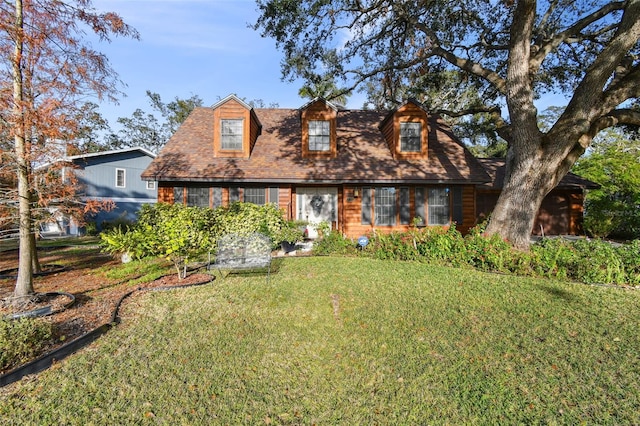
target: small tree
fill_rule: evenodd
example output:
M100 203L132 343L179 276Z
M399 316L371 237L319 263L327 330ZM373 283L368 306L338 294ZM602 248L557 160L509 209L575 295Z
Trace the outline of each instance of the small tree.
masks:
M134 29L126 25L118 15L113 13L98 13L93 9L91 0L8 0L0 3L0 68L5 79L3 87L13 89L0 91L1 134L8 135L14 142L11 153L17 188L15 201L18 207L19 245L19 262L14 297L18 299L33 294L33 269L36 264L34 207L45 207L36 186L35 166L60 157L59 140L67 140L76 130L76 112L80 103L90 94L115 99L118 81L106 58L82 41L82 37L87 29L97 34L101 40L108 40L111 35L139 37Z

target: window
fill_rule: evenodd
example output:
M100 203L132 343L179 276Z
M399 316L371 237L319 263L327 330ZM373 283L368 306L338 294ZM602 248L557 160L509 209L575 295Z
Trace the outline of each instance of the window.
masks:
M445 225L449 224L449 192L448 188L437 187L428 189L428 225Z
M240 201L240 191L238 187L230 187L229 190L229 202L236 202Z
M330 151L330 121L325 121L313 120L309 122L309 151Z
M149 190L155 190L156 188L156 182L154 181L146 181L146 189Z
M410 205L409 188L404 187L400 188L399 197L399 208L400 224L405 225L409 225L411 220L410 213Z
M265 188L245 188L244 193L244 202L251 203L259 205L264 205L266 202L266 195Z
M209 207L209 194L210 192L208 187L187 187L187 206Z
M242 150L243 142L243 119L221 119L221 150Z
M174 204L184 204L184 187L174 187Z
M372 188L363 188L362 191L361 214L361 223L364 225L372 225L371 209L372 211L371 198Z
M270 187L269 190L269 202L278 205L279 203L279 188L277 187Z
M395 188L389 187L387 188L376 188L374 195L374 221L375 225L386 226L396 225L396 192Z
M425 208L425 188L415 188L415 217L420 219L419 225L426 225Z
M222 188L220 187L214 187L213 189L212 187L213 193L213 202L212 207L214 208L222 206Z
M126 184L125 180L125 176L126 172L125 169L116 169L116 181L115 186L119 188L124 188Z
M452 197L452 217L453 221L458 225L463 225L463 192L461 187L453 187L451 191Z
M417 122L400 122L400 150L403 152L421 152L421 123Z

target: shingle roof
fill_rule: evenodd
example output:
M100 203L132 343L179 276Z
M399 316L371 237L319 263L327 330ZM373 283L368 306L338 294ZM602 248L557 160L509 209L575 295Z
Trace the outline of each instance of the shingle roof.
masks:
M298 182L319 183L477 183L490 182L489 177L482 166L452 133L450 128L440 119L430 115L428 150L428 158L424 160L395 160L378 127L387 115L383 112L356 110L339 110L337 117L337 157L332 159L302 159L301 123L298 109L255 109L256 115L262 124L262 131L249 158L213 158L214 113L212 108L201 107L194 110L142 175L143 179L169 181L294 183Z
M491 182L482 186L483 189L501 189L504 183L505 169L505 159L501 158L484 158L478 160L480 161L491 178ZM570 172L566 175L565 175L556 187L562 189L576 188L585 189L595 189L600 188L600 185Z

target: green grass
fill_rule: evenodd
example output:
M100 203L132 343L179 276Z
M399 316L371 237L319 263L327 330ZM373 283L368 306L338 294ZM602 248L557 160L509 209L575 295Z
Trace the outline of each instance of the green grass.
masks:
M355 258L322 257L285 260L267 285L263 276L230 277L202 287L144 294L128 301L122 312L123 323L90 346L33 379L20 382L0 391L0 422L4 424L485 424L549 423L554 424L640 424L640 338L636 327L640 301L639 292L555 281L490 274L418 264Z

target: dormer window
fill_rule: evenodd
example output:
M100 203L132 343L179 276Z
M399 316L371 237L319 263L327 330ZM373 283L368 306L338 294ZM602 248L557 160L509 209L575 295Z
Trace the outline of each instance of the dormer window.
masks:
M321 98L317 98L300 108L302 147L302 154L303 158L335 158L337 155L337 138L336 134L337 124L337 116L338 110L336 106Z
M421 137L422 131L420 122L400 122L400 152L421 152Z
M243 119L221 119L221 150L243 150L243 125L244 127Z
M330 141L330 121L326 120L311 120L309 123L309 151L330 151L331 144Z

